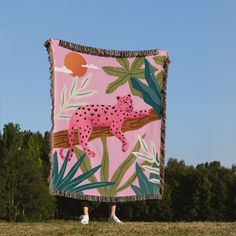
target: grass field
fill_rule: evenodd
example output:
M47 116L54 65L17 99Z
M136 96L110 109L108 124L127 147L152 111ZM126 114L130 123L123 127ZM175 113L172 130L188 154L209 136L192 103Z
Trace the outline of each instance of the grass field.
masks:
M174 223L146 222L126 222L122 225L109 224L105 222L92 222L88 225L81 225L74 221L52 221L54 222L44 223L0 223L0 235L18 235L16 236L25 235L53 235L57 236L70 235L81 235L92 236L103 235L107 236L114 235L122 236L143 235L147 236L152 235L159 235L163 236L167 235L180 236L195 235L193 236L202 235L212 235L217 236L228 235L226 236L236 235L236 222L232 223L201 222L194 222L188 223L184 222Z

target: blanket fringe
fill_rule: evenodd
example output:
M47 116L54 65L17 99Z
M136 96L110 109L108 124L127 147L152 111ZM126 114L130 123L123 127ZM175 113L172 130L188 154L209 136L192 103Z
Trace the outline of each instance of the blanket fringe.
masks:
M115 197L107 196L103 196L85 195L77 193L72 193L63 191L59 191L57 190L52 192L53 195L59 196L76 199L87 201L107 202L123 202L138 201L156 199L162 199L162 196L159 194L148 194L142 195L124 196Z

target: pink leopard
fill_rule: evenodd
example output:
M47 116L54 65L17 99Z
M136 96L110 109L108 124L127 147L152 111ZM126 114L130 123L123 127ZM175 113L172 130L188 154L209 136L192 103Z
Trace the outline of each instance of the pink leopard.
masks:
M74 129L76 128L78 132L78 142L82 148L85 153L90 157L94 157L95 153L89 149L88 145L88 141L94 127L110 127L110 133L118 138L122 143L122 150L123 152L127 151L129 145L128 141L122 132L121 129L123 122L127 119L133 119L140 118L146 116L150 113L150 110L142 110L134 111L132 103L131 95L130 94L126 96L117 97L117 103L114 105L90 105L82 106L75 110L73 113L69 123L68 135L69 141L69 161L73 155L73 141ZM63 159L63 148L60 153Z

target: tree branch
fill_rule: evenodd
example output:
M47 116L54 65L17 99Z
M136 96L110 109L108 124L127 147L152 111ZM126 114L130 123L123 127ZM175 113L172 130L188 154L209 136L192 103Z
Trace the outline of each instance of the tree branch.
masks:
M153 109L152 110L149 115L146 116L142 118L132 119L127 119L123 124L122 128L122 132L125 132L138 129L153 121L160 120L160 117L158 117ZM62 130L55 133L53 133L53 147L56 148L67 148L69 147L68 138L68 131L66 130ZM109 131L109 127L95 127L89 139L89 141L98 138L102 136L112 136ZM77 134L77 130L75 130L73 140L74 145L78 144Z

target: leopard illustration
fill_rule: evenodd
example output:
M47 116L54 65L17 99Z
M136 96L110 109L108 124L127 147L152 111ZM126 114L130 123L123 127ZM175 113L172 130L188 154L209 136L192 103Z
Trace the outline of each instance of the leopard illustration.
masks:
M128 119L135 119L140 118L146 116L150 114L151 110L140 110L134 111L131 95L130 94L120 97L119 95L117 98L117 103L114 105L88 105L82 106L76 109L73 113L70 119L68 132L69 146L69 153L68 159L70 160L73 155L73 137L75 128L77 129L78 135L78 143L82 148L85 153L90 157L94 157L95 153L89 149L88 145L88 141L92 132L94 127L109 127L110 134L117 137L122 143L122 151L124 152L128 150L129 144L127 139L122 132L121 129L123 122ZM63 159L63 148L60 151L60 155Z

